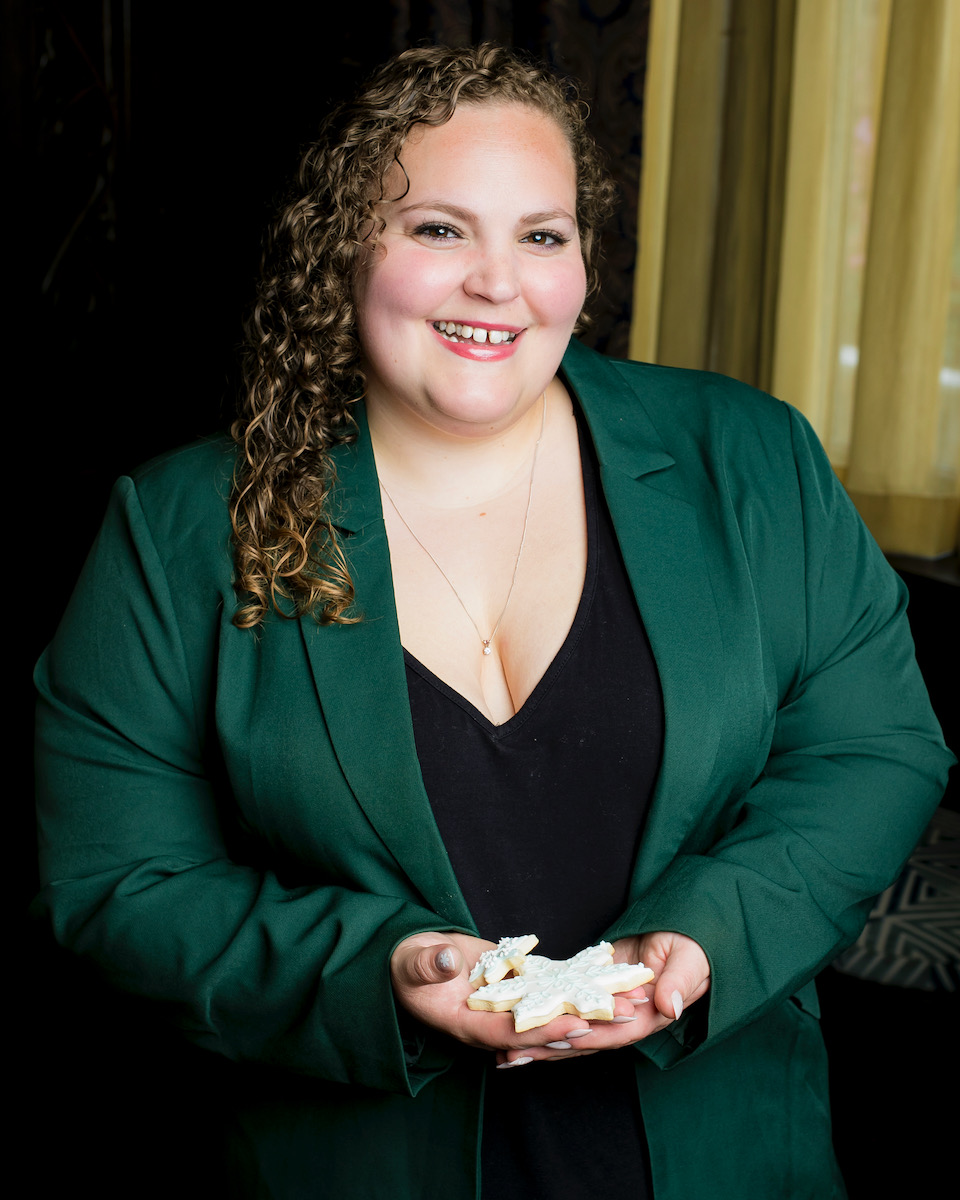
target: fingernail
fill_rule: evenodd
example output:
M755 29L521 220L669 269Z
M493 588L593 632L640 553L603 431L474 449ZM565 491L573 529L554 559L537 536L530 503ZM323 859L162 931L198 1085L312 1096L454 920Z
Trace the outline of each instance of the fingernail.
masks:
M683 1000L681 995L678 990L674 990L671 997L675 1015L675 1019L679 1020L680 1017L683 1010Z
M649 998L644 996L639 998L631 998L631 1002L635 1005L645 1004L649 1002Z
M569 1031L567 1035L565 1035L567 1039L573 1039L585 1036L593 1032L592 1028L587 1028L583 1029L576 1029Z
M456 966L456 960L452 950L449 948L445 948L437 953L435 960L437 967L444 972L452 972Z
M501 1064L498 1064L497 1069L500 1070L525 1065L533 1061L533 1058L524 1056L511 1061L507 1061Z
M571 1042L560 1040L558 1041L553 1041L545 1044L545 1047L559 1050L563 1050L572 1048Z
M616 1016L612 1018L613 1023L625 1023L637 1020L636 1015L630 1015L628 1016Z

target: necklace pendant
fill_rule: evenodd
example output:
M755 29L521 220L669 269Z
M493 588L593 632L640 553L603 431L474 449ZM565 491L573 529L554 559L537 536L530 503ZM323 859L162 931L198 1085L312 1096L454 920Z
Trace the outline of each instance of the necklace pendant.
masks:
M483 649L482 653L485 655L490 655L492 651L489 639L482 639L483 643Z

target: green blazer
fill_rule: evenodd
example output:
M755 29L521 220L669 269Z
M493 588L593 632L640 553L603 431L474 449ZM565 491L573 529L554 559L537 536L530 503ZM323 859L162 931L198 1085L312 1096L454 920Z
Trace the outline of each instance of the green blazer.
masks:
M96 961L119 987L159 1001L195 1042L243 1064L237 1080L257 1079L240 1119L250 1154L243 1168L265 1196L425 1197L474 1197L485 1053L464 1050L397 1017L387 970L393 947L415 931L475 929L434 822L418 768L375 468L361 408L359 441L338 451L337 513L364 620L334 628L272 616L258 634L234 628L227 498L233 459L226 440L212 440L160 458L121 482L61 627L39 666L39 794L44 906L60 941ZM842 1196L830 1146L826 1083L812 976L858 934L874 896L895 878L938 802L949 761L914 662L902 587L852 509L807 424L790 408L725 378L605 359L572 342L562 370L586 417L601 465L601 481L660 672L666 722L662 765L626 911L604 937L674 929L697 939L712 961L709 995L633 1051L658 1200ZM376 1141L389 1152L374 1165L365 1149Z

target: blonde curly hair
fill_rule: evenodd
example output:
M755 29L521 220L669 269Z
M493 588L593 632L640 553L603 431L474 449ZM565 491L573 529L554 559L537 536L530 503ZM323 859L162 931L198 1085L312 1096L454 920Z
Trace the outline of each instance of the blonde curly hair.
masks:
M379 68L356 99L332 112L302 158L292 194L269 231L255 303L246 324L243 403L231 432L240 449L230 503L238 603L233 623L242 628L257 627L271 609L284 616L312 615L322 623L353 621L354 588L337 534L325 508L334 480L330 451L356 433L349 408L364 391L353 288L356 266L383 226L375 207L384 197L383 182L414 124L440 125L449 120L458 104L519 103L550 115L569 140L577 175L577 214L589 296L598 286L599 228L613 208L614 190L586 124L586 110L575 83L510 49L488 43L464 48L429 47L406 50Z

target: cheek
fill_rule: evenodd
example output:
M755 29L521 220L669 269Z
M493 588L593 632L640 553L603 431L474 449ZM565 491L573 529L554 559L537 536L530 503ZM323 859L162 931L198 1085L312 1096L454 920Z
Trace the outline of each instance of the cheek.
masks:
M384 261L372 267L361 281L357 289L357 298L361 321L365 323L374 320L382 322L403 307L405 298L400 278Z
M584 266L581 261L569 266L549 279L542 282L538 294L538 303L545 318L559 325L566 325L575 323L582 309L586 293L586 281Z
M451 263L436 255L425 256L414 253L406 254L393 249L369 268L367 274L359 282L356 292L361 319L376 317L381 321L423 319L433 313L437 305L449 295L452 288L451 277Z

